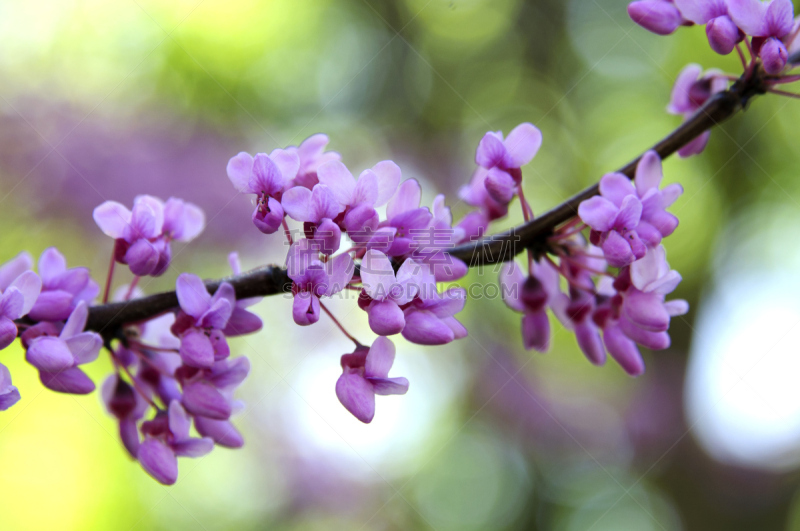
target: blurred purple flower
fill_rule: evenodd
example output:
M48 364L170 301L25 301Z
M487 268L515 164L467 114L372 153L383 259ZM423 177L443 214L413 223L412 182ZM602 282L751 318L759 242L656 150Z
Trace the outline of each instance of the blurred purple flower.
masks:
M358 347L352 354L346 354L342 356L341 361L343 372L336 384L336 394L342 405L360 421L369 424L375 416L375 395L383 395L404 394L408 391L409 383L407 379L403 377L388 378L388 374L395 359L395 346L387 337L378 337L369 349L363 346Z
M191 419L178 401L172 401L169 405L168 412L160 411L154 419L143 423L141 430L145 437L138 450L138 459L145 471L162 484L171 485L175 483L178 475L177 456L200 457L210 452L214 445L212 438L190 438Z

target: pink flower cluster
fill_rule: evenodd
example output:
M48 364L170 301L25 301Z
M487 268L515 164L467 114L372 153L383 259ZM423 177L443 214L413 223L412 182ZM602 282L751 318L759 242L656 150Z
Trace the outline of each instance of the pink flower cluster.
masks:
M459 280L468 272L467 264L448 253L454 246L480 237L491 222L506 215L513 198L518 198L526 221L534 217L523 191L522 167L533 159L543 142L539 129L525 122L505 137L501 132L488 132L477 147L475 174L460 196L475 208L456 224L441 194L428 207L422 206L422 186L414 179L402 180L401 170L393 161L382 161L354 176L335 153L325 151L327 136L315 135L298 146L250 156L241 152L228 163L228 177L238 190L257 196L252 222L263 233L281 232L287 240L286 274L291 281L292 317L299 326L313 325L325 312L354 344L354 350L341 356L342 373L334 387L337 398L357 419L368 424L374 419L377 395L403 395L410 389L408 379L389 375L397 352L391 335L422 345L443 345L466 336L468 331L456 317L466 304L466 290L459 286L439 291L439 282ZM210 289L198 276L183 272L176 277L177 307L153 318L126 323L106 336L85 329L100 288L85 268L68 268L64 257L54 247L43 252L35 274L31 257L24 253L0 268L0 349L19 336L28 362L38 370L43 385L60 393L87 394L96 387L80 366L95 360L103 347L108 351L115 369L102 385L102 401L117 420L122 445L147 473L163 484L174 484L178 475L177 457L199 457L218 446L238 448L244 439L230 419L242 406L233 395L251 369L247 357L232 358L228 338L258 331L263 322L247 308L260 299L237 299L234 283L222 282ZM644 366L636 344L653 349L667 348L670 317L688 311L684 301L664 301L681 279L667 264L661 240L675 230L679 220L666 210L683 191L678 184L660 188L661 164L655 152L643 156L633 183L620 173L603 176L599 195L579 205L579 217L557 229L547 243L548 254L539 257L529 250L527 274L514 261L502 267L500 279L507 304L522 315L523 346L544 351L550 343L549 307L576 336L579 345L592 362L601 364L607 351L631 374L640 374ZM101 230L115 240L102 302L108 302L116 263L128 264L134 281L118 288L113 298L121 305L144 296L136 284L143 275L162 275L171 265L171 240L191 241L203 231L204 215L198 208L181 200L139 196L131 209L110 200L95 208L94 217ZM351 335L327 307L325 299L347 293L363 312L376 338L368 348ZM21 399L7 369L0 365L0 409L6 409ZM242 272L235 252L228 257L235 276ZM288 220L303 225L296 240Z
M639 162L633 183L625 175L614 173L605 175L600 182L600 194L581 203L578 210L580 219L558 229L549 241L556 257L548 256L538 262L530 256L527 276L514 261L502 268L500 280L505 301L511 309L523 313L522 324L523 341L526 348L544 351L549 348L550 326L546 311L549 307L565 327L574 331L578 345L592 363L600 365L606 361L606 351L630 374L635 376L644 372L644 362L636 344L654 350L662 350L670 346L668 331L671 317L685 313L689 306L682 300L665 301L665 296L674 290L681 280L680 275L668 267L662 240L676 229L679 220L666 210L683 192L679 184L673 184L661 189L662 171L660 157L652 151L645 154ZM567 292L561 292L561 276L566 280ZM589 228L589 242L581 234L585 228ZM614 275L608 271L609 266L618 270Z
M766 76L760 76L758 89L789 97L798 97L794 93L778 90L779 85L799 81L800 77L787 72L794 65L788 65L790 53L800 51L800 17L794 18L792 0L637 0L629 4L628 12L633 21L651 32L661 35L672 34L679 26L704 25L710 47L719 54L726 55L736 50L740 58L744 72L741 78L712 69L704 73L699 65L691 64L683 69L676 80L667 111L688 119L714 95L727 89L732 80L751 81L762 69ZM703 152L711 133L707 131L679 150L680 157L687 157Z

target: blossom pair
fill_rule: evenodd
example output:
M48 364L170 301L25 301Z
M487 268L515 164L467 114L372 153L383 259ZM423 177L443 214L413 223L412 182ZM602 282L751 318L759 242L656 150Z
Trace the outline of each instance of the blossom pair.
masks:
M765 2L758 0L638 0L628 5L628 12L634 22L655 33L665 35L672 33L681 25L695 24L704 25L710 46L717 53L727 55L747 36L752 37L751 47L760 59L767 74L778 74L785 68L788 57L787 49L795 38L793 6L791 0L772 0Z

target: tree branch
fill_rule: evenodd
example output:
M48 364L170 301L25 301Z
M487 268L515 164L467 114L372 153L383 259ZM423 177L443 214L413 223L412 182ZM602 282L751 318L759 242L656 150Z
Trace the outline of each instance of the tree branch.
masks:
M599 193L598 183L580 192L556 207L533 219L506 232L453 248L449 254L466 262L470 267L507 261L528 248L539 254L546 250L547 239L558 226L575 216L581 202ZM744 76L733 84L730 89L715 95L688 120L651 148L664 160L704 132L721 123L745 108L750 99L767 91L762 74L757 72L750 76ZM104 304L90 308L87 329L96 331L108 339L118 337L123 325L145 321L178 307L177 294L173 291L156 294L131 301ZM211 293L215 292L223 281L233 284L237 299L279 294L291 290L291 281L283 268L276 266L265 266L240 275L204 282ZM640 156L616 171L633 178ZM800 55L796 54L789 62L798 62Z

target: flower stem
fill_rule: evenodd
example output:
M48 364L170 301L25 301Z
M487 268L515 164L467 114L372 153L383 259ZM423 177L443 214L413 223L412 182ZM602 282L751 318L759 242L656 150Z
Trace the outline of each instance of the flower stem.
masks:
M137 275L136 275L130 284L126 293L124 300L126 301L130 300L131 297L141 277Z
M282 225L288 242L291 246L294 243L290 230L286 221L286 220L285 216L282 221Z
M110 291L111 286L116 263L115 256L115 248L116 247L112 248L111 259L108 270L107 277L104 290L103 299L102 298L103 304L108 302Z
M352 341L353 341L357 348L365 346L361 343L350 334L346 330L340 322L336 318L328 308L320 301L320 306L324 312L328 315L345 336Z

